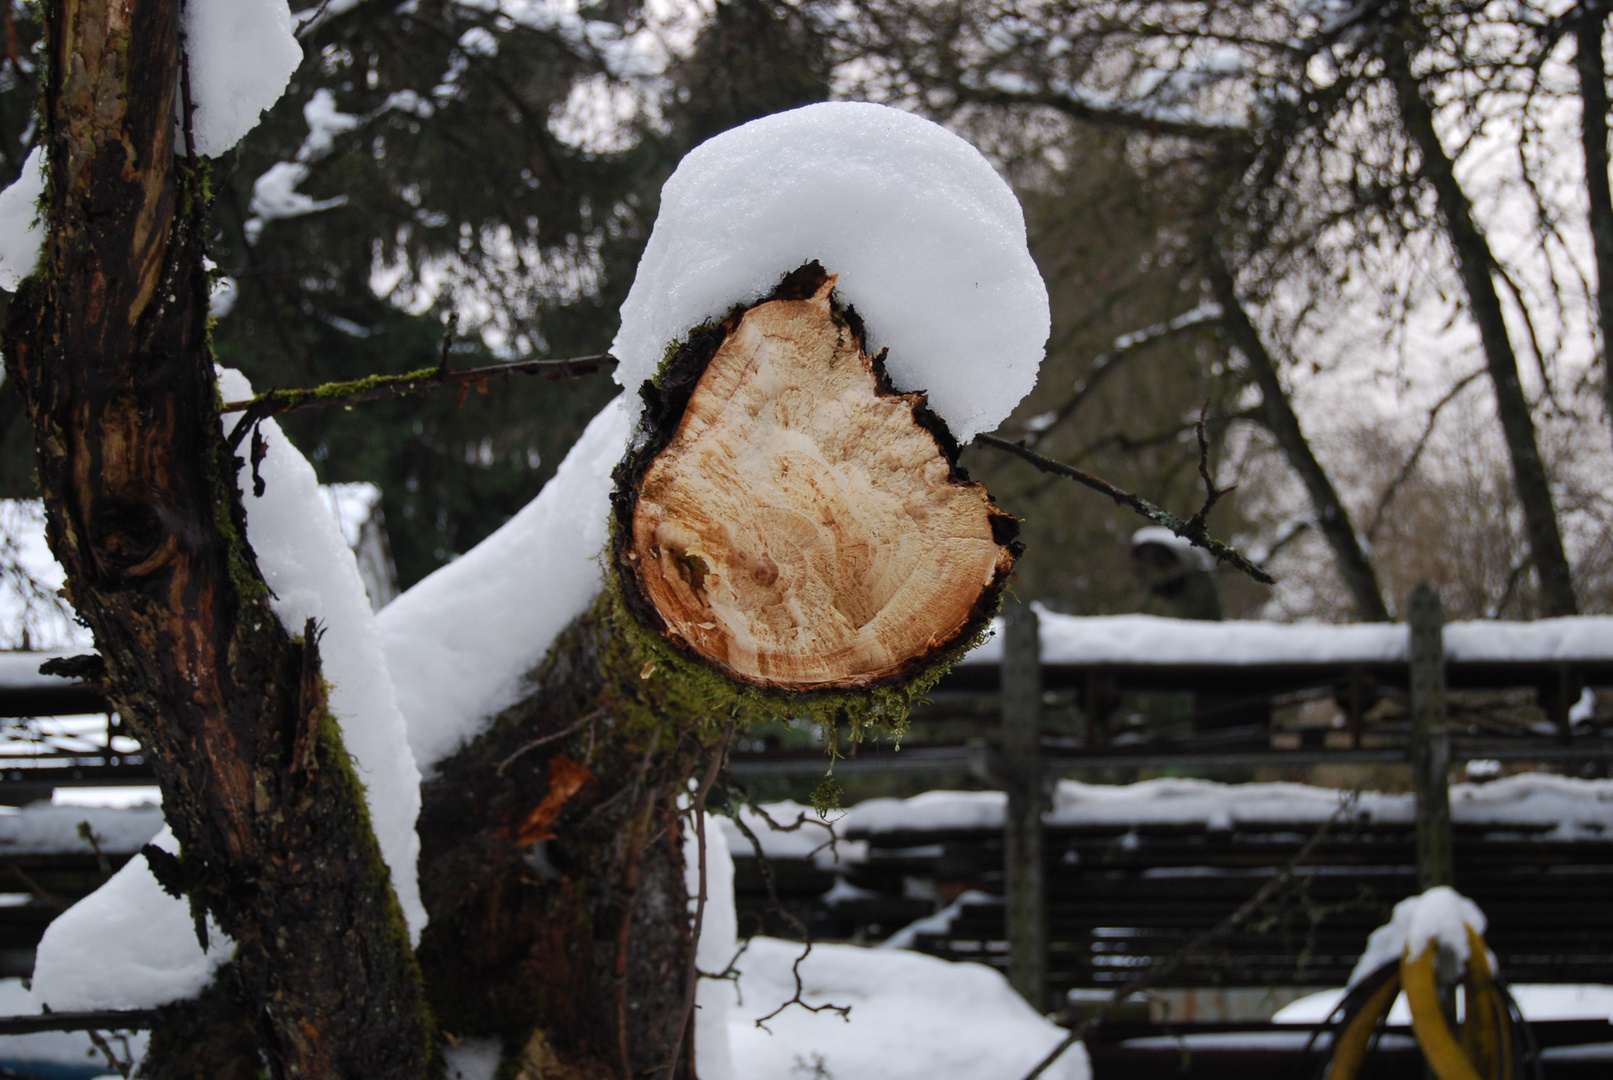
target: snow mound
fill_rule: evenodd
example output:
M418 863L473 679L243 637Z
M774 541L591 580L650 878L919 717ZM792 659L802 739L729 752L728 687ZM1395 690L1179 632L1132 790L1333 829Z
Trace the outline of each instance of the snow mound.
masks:
M912 952L818 944L800 967L807 1002L852 1006L848 1017L791 1006L759 1028L753 1023L795 995L792 967L803 947L798 943L755 936L739 962L738 1000L730 987L729 1035L736 1074L746 1080L796 1080L820 1067L837 1080L1018 1080L1065 1036L1065 1032L1032 1009L995 970L980 964L954 963ZM1044 1075L1051 1080L1085 1080L1090 1074L1083 1047L1070 1048Z
M38 203L44 192L46 164L44 146L36 146L29 153L16 180L0 192L0 289L13 292L36 267L44 238L44 224L39 218Z
M1347 983L1352 986L1386 964L1399 961L1403 956L1419 957L1433 944L1452 953L1461 964L1465 964L1471 952L1467 932L1468 927L1482 935L1486 928L1486 918L1477 905L1448 886L1439 886L1396 903L1389 922L1374 930ZM1493 955L1489 959L1492 972L1497 968Z
M632 392L654 375L669 345L738 302L753 302L773 290L783 275L814 259L839 278L836 292L864 318L872 349L890 348L886 368L899 391L927 391L930 406L963 444L1000 424L1034 385L1050 326L1047 291L1027 248L1023 213L1013 193L982 155L964 140L927 120L876 104L832 101L766 117L712 138L685 157L663 189L658 217L627 300L612 351L622 361L614 377Z
M383 609L377 618L399 705L408 724L408 741L421 768L428 769L480 731L482 722L519 697L522 678L541 662L557 634L588 607L603 585L600 557L607 539L612 470L625 453L630 420L621 395L595 417L538 497L468 553L433 573Z
M463 1039L458 1045L445 1047L442 1053L446 1080L493 1080L502 1056L501 1043L496 1039Z
M165 893L150 872L146 859L138 856L127 863L100 888L51 922L39 944L31 986L34 1000L56 1011L149 1008L196 996L233 952L232 942L208 919L210 949L204 953L197 941L189 905ZM180 847L166 827L150 842L176 855Z
M287 0L188 0L184 7L183 28L193 104L192 129L197 154L212 158L227 152L259 122L262 113L278 100L303 58L302 47L295 38Z

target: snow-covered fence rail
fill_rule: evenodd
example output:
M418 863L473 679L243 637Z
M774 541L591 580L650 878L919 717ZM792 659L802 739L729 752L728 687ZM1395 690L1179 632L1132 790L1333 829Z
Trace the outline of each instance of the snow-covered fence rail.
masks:
M1080 617L1041 612L1042 685L1047 694L1043 742L1049 770L1061 771L1100 767L1400 762L1407 756L1409 667L1404 625L1300 625L1245 621L1215 623L1144 616ZM1456 622L1444 628L1453 762L1481 759L1588 762L1613 760L1613 715L1597 707L1596 689L1613 689L1613 617L1576 617L1524 623ZM999 715L1001 637L979 646L938 685L930 705L918 711L898 754L889 746L865 746L836 770L962 772L971 769L971 755L958 731L990 736ZM752 740L734 755L740 776L821 769L821 757Z
M1042 682L1051 699L1044 748L1051 771L1103 766L1400 761L1406 753L1407 631L1400 625L1296 625L1253 622L1209 623L1142 616L1080 617L1041 612ZM1613 760L1613 716L1598 715L1590 689L1613 689L1613 617L1580 617L1524 623L1457 622L1445 628L1447 685L1452 693L1453 759ZM961 723L988 735L998 716L1000 638L975 648L932 692L932 703L919 709L899 754L887 745L866 745L835 768L844 776L866 771L967 772L976 755L955 736ZM0 802L26 800L51 785L143 782L147 772L135 747L120 743L125 753L92 755L31 749L22 760L0 760ZM0 653L0 718L98 713L106 708L99 694L67 677L38 675L42 653ZM737 775L822 773L822 752L804 745L793 749L760 734L738 742L733 757ZM1189 701L1189 716L1172 715L1162 723L1129 705L1150 695Z
M1160 780L1118 787L1061 782L1043 822L1049 919L1049 985L1057 992L1080 986L1112 986L1162 960L1243 903L1338 809L1340 793L1298 784L1227 785L1195 780ZM837 824L839 857L798 838L772 852L785 900L823 936L898 941L941 956L1006 966L1008 955L1002 902L1004 795L994 792L934 792L908 799L874 799L853 806ZM1613 931L1605 917L1607 896L1613 895L1613 783L1535 774L1451 789L1456 881L1492 918L1489 939L1507 979L1525 982L1613 982ZM1397 901L1417 891L1412 796L1366 793L1342 822L1330 830L1297 876L1307 884L1273 915L1227 940L1215 953L1191 958L1171 979L1172 986L1342 985L1371 932ZM766 908L738 842L739 908L752 930Z

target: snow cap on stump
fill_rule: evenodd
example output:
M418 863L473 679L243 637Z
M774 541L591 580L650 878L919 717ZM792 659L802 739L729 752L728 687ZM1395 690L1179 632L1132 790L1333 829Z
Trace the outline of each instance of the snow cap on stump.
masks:
M754 121L709 140L687 155L663 189L660 211L622 314L612 352L622 361L614 377L631 391L654 376L669 348L692 329L770 293L784 275L814 259L837 278L837 297L865 320L870 350L890 349L884 365L897 391L927 393L929 405L961 444L999 425L1033 386L1051 324L1046 289L1028 250L1022 208L1006 183L972 145L930 121L877 104L836 102L814 105Z

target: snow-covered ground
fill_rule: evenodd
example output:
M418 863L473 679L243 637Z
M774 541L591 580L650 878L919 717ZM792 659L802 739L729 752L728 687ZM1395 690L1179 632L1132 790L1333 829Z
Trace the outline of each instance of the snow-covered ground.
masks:
M737 1080L798 1080L820 1066L835 1080L1018 1080L1067 1033L1041 1016L1013 991L1001 974L984 965L950 962L904 950L878 950L846 945L816 945L800 967L806 1002L851 1007L847 1016L790 1006L759 1029L755 1022L795 996L792 968L803 946L771 938L753 938L739 964L741 971L727 1027ZM1059 1080L1084 1080L1089 1074L1083 1048L1068 1050L1046 1075Z

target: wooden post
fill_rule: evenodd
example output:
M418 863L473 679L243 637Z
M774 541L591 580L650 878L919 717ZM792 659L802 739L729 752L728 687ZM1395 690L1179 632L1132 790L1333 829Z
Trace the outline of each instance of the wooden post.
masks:
M1453 884L1453 863L1448 781L1450 746L1445 707L1445 687L1441 605L1437 593L1425 583L1414 588L1408 602L1410 679L1410 706L1412 726L1411 758L1417 795L1417 853L1419 888L1423 891L1436 886Z
M1005 606L1004 650L1001 668L1002 734L1008 802L1004 838L1005 894L1009 949L1009 979L1014 988L1038 1011L1046 1009L1047 937L1046 893L1042 844L1042 816L1046 802L1040 741L1042 684L1040 663L1038 617L1031 607L1017 603Z
M1366 673L1361 666L1357 665L1350 668L1348 687L1347 714L1351 749L1361 749L1367 696Z

